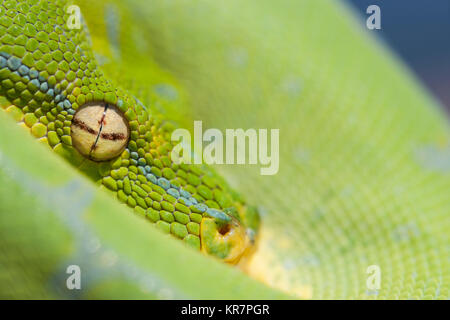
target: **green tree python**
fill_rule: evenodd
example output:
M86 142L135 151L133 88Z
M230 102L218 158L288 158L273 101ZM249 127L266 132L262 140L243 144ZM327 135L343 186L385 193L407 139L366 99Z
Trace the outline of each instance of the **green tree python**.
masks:
M223 3L210 1L76 1L10 0L0 5L0 92L2 108L0 136L1 200L1 297L126 298L385 298L448 299L449 274L448 269L450 189L449 128L445 115L400 62L363 30L363 25L343 4L332 1L234 1ZM176 127L191 128L193 119L201 119L209 126L221 128L280 128L280 173L262 177L254 167L175 164L169 155L175 144L169 137ZM81 266L83 288L78 291L65 288L66 267L73 264ZM377 265L381 273L381 287L374 291L367 285L368 266ZM71 3L79 6L82 17L80 28L68 28ZM45 149L13 126L10 117L29 132ZM53 155L52 151L70 163L75 170ZM229 264L238 264L245 273Z

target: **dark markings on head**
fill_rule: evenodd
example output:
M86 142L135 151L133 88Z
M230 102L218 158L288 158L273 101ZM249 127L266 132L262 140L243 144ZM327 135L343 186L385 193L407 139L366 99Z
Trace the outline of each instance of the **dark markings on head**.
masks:
M125 140L126 138L124 134L122 133L101 133L101 138L108 140L116 141L117 140Z
M75 118L71 121L73 121L73 124L81 129L90 133L97 136L98 132L90 127L84 122L83 121L76 118Z

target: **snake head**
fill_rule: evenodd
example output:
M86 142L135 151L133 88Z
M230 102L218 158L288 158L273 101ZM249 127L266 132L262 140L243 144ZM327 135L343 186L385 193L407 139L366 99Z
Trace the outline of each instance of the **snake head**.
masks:
M74 148L86 158L83 169L96 172L102 167L103 183L108 189L118 192L118 197L136 210L145 214L162 229L169 232L205 253L216 257L227 263L236 264L244 256L253 251L255 236L259 222L259 217L256 209L245 205L238 195L225 186L225 182L217 183L213 182L216 174L206 167L198 168L184 166L185 171L190 172L186 177L188 183L175 179L180 175L184 177L183 173L171 163L169 157L164 158L156 152L150 153L155 156L156 161L147 156L144 148L140 149L142 155L135 151L129 152L130 127L133 135L133 126L129 124L123 113L113 105L106 103L89 103L79 108L73 119L71 129ZM165 159L166 166L163 173L158 173L157 158ZM155 146L164 139L155 139ZM116 160L121 153L125 159ZM113 158L112 163L103 161ZM201 178L195 178L194 174ZM146 131L142 130L144 136ZM172 176L168 174L172 171ZM172 178L170 182L167 178ZM228 198L228 202L223 200Z
M36 138L49 147L135 212L155 224L157 228L176 237L192 247L231 263L236 263L253 247L255 230L255 210L248 207L242 199L210 167L175 163L172 159L172 151L178 142L171 140L172 134L183 114L180 107L149 90L148 80L157 83L169 81L164 73L145 55L141 60L128 57L128 61L140 61L128 64L117 61L129 71L122 74L115 62L100 66L93 49L93 42L87 29L66 29L67 13L53 6L34 6L33 11L38 12L41 21L37 22L34 14L21 17L25 23L14 23L13 32L23 29L22 24L27 23L28 37L22 35L15 40L10 34L0 38L0 96L8 102L0 105ZM120 73L116 80L110 79L105 70L109 70L108 74ZM0 5L0 15L6 18L4 6ZM137 80L139 73L146 79ZM118 78L123 86L118 84Z

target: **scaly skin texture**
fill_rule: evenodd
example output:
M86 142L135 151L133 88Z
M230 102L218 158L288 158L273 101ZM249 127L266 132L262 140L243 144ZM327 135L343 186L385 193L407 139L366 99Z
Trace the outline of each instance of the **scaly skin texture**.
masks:
M188 245L231 263L237 263L242 256L251 251L258 225L258 214L255 208L251 207L216 174L206 166L182 164L178 165L171 161L171 150L177 142L171 142L171 134L178 123L163 115L165 100L156 96L146 104L110 79L99 66L98 60L105 56L96 57L92 49L92 43L84 19L80 29L69 29L66 25L69 15L66 11L67 5L65 1L50 1L28 0L24 1L4 1L0 8L0 94L3 98L3 107L22 126L30 130L31 134L114 194L118 199L155 224L161 230L185 241ZM94 158L91 152L84 157L74 146L75 130L89 132L101 140L106 121L102 120L90 127L82 121L74 121L77 111L84 106L93 104L115 108L129 127L129 136L124 149L119 155L104 161ZM113 142L127 139L109 135L104 138ZM114 25L109 27L110 36L114 39ZM152 66L154 73L160 72L156 66ZM120 72L113 69L106 64L105 69ZM105 25L114 23L105 18ZM114 58L114 54L109 54L109 62ZM161 106L162 112L157 110L157 105ZM99 147L100 141L91 150Z
M0 296L10 298L144 298L261 299L287 298L272 288L279 289L293 297L324 299L448 299L450 284L449 262L450 162L450 125L440 107L400 61L382 43L373 41L379 31L367 30L364 16L355 15L339 0L229 0L225 1L145 0L79 0L79 4L90 33L91 47L99 67L112 84L134 94L145 106L182 127L192 128L192 120L204 120L204 127L224 128L280 128L280 170L276 176L261 176L255 166L232 166L219 168L231 185L244 193L250 204L257 204L263 218L256 251L250 256L246 269L254 280L238 270L189 248L170 235L162 234L121 203L106 195L53 152L40 146L5 113L0 111ZM66 267L73 264L81 266L82 290L68 290ZM368 272L368 266L378 266L381 273L380 289L376 289L375 272ZM7 27L0 23L0 40L6 33ZM97 171L83 170L99 181Z

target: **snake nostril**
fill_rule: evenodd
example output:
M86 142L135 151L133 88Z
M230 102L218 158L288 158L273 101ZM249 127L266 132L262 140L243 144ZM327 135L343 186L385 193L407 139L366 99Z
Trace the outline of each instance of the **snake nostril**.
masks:
M227 224L225 225L224 225L218 229L218 231L221 235L225 235L231 230L230 225L231 224Z

